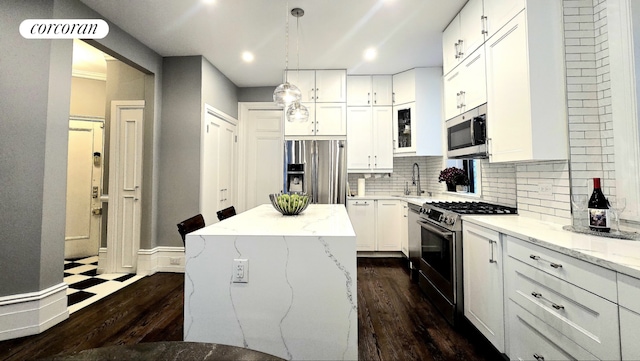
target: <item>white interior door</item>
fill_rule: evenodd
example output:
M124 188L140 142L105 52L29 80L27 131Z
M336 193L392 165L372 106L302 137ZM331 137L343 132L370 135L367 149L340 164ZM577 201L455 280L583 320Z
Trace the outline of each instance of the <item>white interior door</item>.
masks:
M128 273L135 273L137 268L137 253L140 247L142 166L144 101L111 101L110 147L109 206L107 256L107 272Z
M70 119L69 126L68 159L67 170L67 193L65 239L65 259L69 259L93 256L97 255L100 244L100 228L101 216L99 211L101 204L99 199L102 173L101 162L102 156L104 119L82 119ZM94 163L94 152L101 154ZM94 208L97 212L93 213Z
M245 202L244 209L250 209L262 204L270 203L268 194L281 192L283 185L283 140L282 117L284 112L280 109L256 109L247 111L246 124L246 135L245 150L246 162L245 175L246 181L244 185ZM241 120L245 123L245 117Z

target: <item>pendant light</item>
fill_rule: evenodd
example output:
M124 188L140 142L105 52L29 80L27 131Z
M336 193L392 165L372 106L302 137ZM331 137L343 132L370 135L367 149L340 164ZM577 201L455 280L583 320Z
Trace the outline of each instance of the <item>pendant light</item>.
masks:
M301 97L301 92L299 88L294 85L289 83L287 79L288 61L289 39L289 14L287 13L286 18L285 55L285 63L284 82L276 87L273 94L273 99L276 105L283 107L287 107L294 102L300 101ZM289 8L288 1L286 2L287 12L288 12Z
M289 122L304 122L308 121L309 117L309 113L308 109L304 105L300 103L300 100L295 101L287 108L286 117ZM291 14L296 18L296 31L297 35L296 40L297 65L296 72L299 76L299 18L304 15L304 10L300 8L295 8L291 10Z

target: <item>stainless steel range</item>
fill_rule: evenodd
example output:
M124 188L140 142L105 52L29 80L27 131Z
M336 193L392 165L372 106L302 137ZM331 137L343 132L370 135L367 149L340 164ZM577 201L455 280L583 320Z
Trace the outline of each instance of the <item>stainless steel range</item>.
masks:
M427 202L421 207L418 223L421 227L421 250L419 254L419 259L412 259L412 264L419 264L419 271L418 282L421 289L452 325L456 325L457 319L463 314L463 307L462 236L462 228L461 215L517 214L516 208L481 202Z

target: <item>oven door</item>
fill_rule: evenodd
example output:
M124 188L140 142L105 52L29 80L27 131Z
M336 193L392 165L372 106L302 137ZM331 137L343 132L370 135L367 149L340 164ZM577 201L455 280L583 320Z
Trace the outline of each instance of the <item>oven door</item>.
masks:
M455 233L435 225L424 219L420 219L418 223L421 227L421 251L420 270L428 280L451 304L455 304L455 264Z

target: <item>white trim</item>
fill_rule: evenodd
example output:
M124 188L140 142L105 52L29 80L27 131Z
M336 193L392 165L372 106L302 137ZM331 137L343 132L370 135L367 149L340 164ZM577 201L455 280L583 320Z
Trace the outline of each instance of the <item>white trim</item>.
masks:
M637 96L637 80L634 56L633 24L631 17L631 9L629 0L607 0L607 17L611 90L611 99L615 163L616 194L624 195L627 199L627 209L621 214L621 219L636 220L640 213L638 206L640 202L640 180L637 176L640 172L640 151Z
M185 252L184 247L177 247L159 246L152 249L140 249L138 252L138 262L137 275L150 275L159 272L184 273L185 257ZM171 264L171 259L177 259L177 264Z
M88 71L84 70L73 69L72 71L72 75L73 77L89 79L94 80L105 81L107 80L107 76L105 73Z
M67 284L63 282L40 291L0 297L0 341L31 335L38 334L63 321L69 317L67 306L67 298L66 294Z
M261 110L278 110L282 111L283 109L272 102L239 102L238 107L239 121L238 134L239 140L237 145L238 149L238 193L237 201L238 205L237 210L239 213L247 209L245 193L247 189L247 165L246 161L247 155L247 146L246 141L248 132L247 125L247 121L250 111ZM283 138L284 140L284 126L282 126Z

